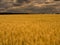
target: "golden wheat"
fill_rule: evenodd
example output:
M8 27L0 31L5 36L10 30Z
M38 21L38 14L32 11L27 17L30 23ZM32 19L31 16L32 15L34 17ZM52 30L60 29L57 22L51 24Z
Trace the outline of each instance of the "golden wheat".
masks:
M0 16L0 45L60 45L60 38L59 40L60 36L60 16L56 15L48 15L50 16L44 15L34 15L36 16L32 15L28 15L30 16L24 15L23 16L21 15L19 16Z

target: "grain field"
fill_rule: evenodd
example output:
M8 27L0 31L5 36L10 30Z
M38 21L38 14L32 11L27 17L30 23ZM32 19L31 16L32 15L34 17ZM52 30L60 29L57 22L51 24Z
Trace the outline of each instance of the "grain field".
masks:
M0 45L60 45L60 38L59 40L60 36L60 15L0 15Z

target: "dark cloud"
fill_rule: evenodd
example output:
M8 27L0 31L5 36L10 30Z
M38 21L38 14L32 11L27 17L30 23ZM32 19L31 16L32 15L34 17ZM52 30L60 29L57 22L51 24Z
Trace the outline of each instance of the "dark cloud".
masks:
M28 0L17 0L18 4L19 3L27 2L26 3L31 2Z

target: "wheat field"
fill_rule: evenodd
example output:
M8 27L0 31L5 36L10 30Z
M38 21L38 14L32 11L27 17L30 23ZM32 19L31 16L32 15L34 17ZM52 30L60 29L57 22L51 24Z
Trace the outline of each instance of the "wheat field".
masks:
M0 45L60 45L60 38L59 40L60 36L60 15L0 15Z

